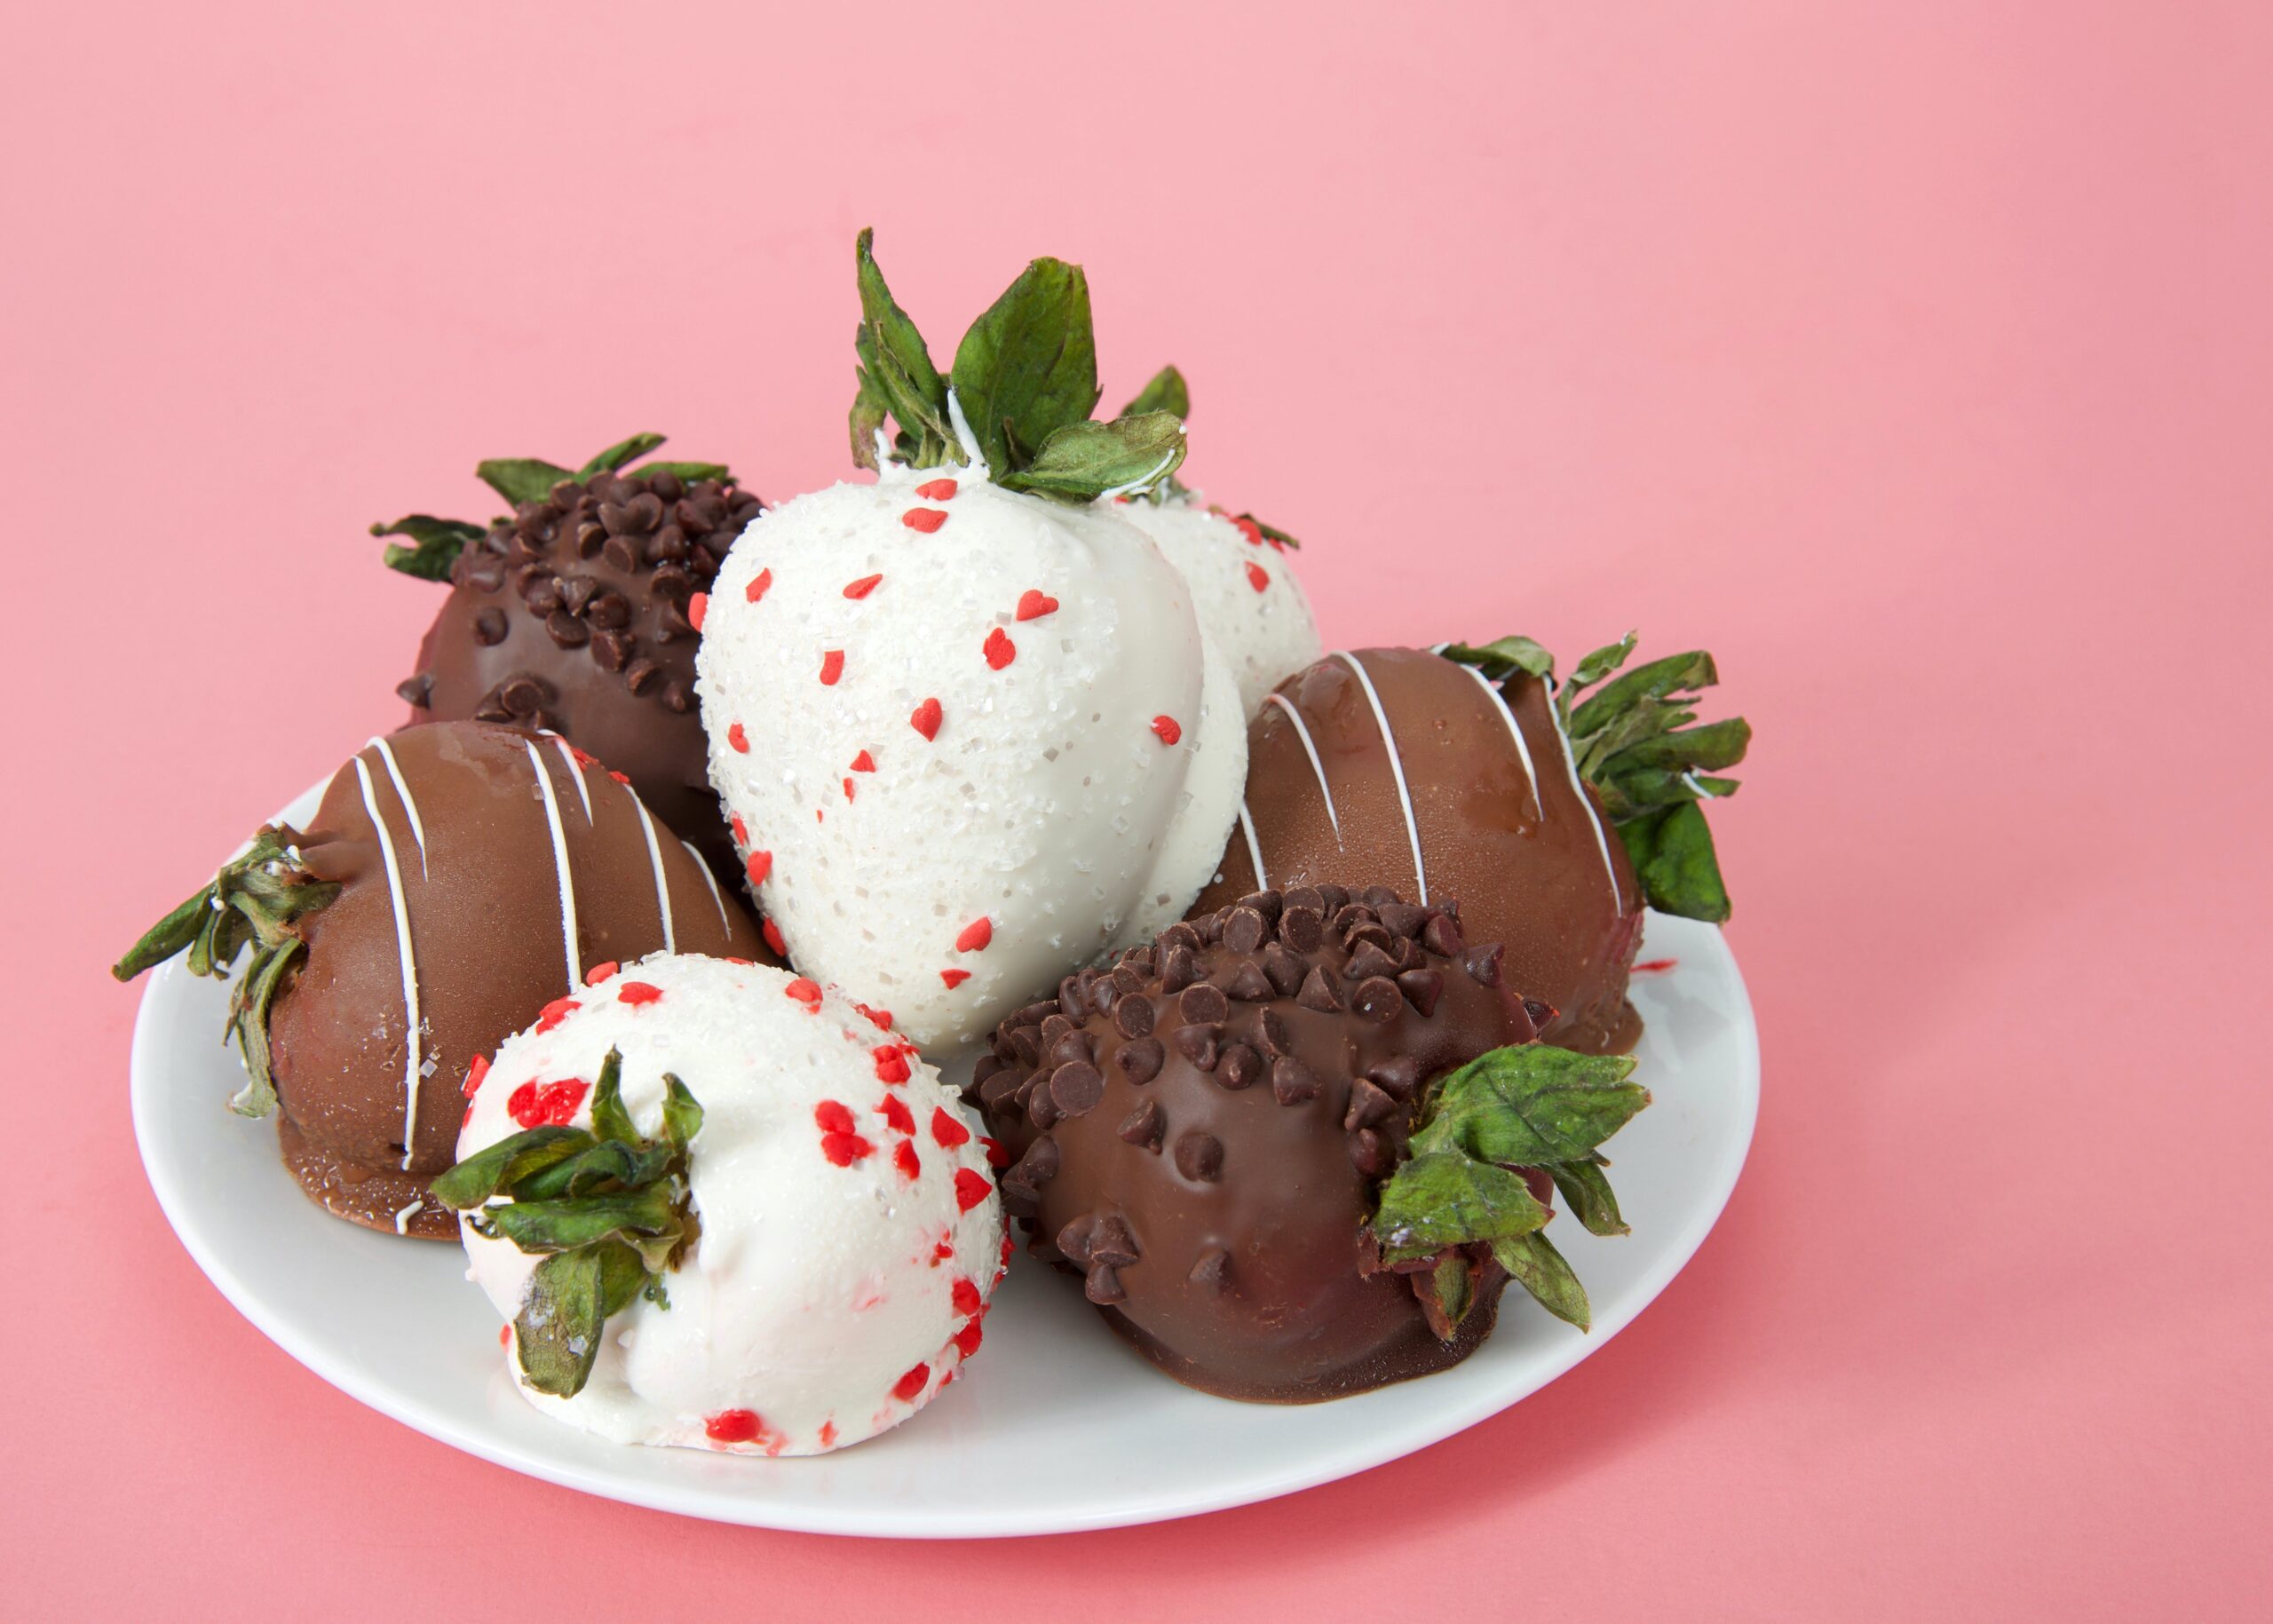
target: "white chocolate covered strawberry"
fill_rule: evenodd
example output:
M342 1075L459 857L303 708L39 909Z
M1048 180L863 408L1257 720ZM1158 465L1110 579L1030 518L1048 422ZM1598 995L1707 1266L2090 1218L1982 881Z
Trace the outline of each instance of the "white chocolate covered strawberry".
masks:
M660 954L626 967L600 966L591 985L505 1042L474 1078L456 1167L435 1182L436 1194L462 1209L471 1276L509 1323L506 1354L523 1395L558 1420L619 1441L773 1454L820 1454L888 1430L934 1398L979 1345L986 1307L1007 1256L985 1141L936 1073L866 1010L802 977L735 961Z
M1245 770L1244 715L1230 666L1205 634L1184 579L1105 495L1166 478L1182 455L1181 426L1167 413L1089 422L1097 394L1085 287L1077 268L1038 260L962 342L949 390L876 276L862 239L864 390L853 420L874 463L883 411L903 427L875 485L843 484L782 503L745 531L704 606L697 682L717 787L760 903L799 969L894 1011L900 1029L930 1051L962 1050L1080 966L1178 917L1213 873L1235 817Z

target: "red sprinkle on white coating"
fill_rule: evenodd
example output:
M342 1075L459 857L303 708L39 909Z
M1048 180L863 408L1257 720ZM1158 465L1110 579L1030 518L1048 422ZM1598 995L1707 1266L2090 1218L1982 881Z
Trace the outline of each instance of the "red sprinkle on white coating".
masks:
M698 633L701 630L707 613L708 593L697 591L690 597L687 608L687 619L689 623Z
M764 568L747 586L745 594L747 601L752 604L761 601L772 584L772 577L770 568Z
M918 1363L901 1376L892 1390L891 1397L901 1401L911 1401L918 1396L928 1383L931 1373L928 1364Z
M737 844L747 845L748 838L746 823L739 814L733 814L730 819L730 827L734 839Z
M887 1094L878 1109L892 1129L905 1136L914 1136L915 1125L906 1104L899 1096Z
M727 733L727 739L731 748L738 753L748 753L749 749L745 729L739 721L730 725Z
M708 1417L705 1425L706 1436L714 1441L724 1444L756 1442L765 1430L761 1418L753 1411L747 1409L730 1409Z
M1231 522L1240 530L1249 544L1261 545L1264 539L1258 525L1248 517L1232 517Z
M993 669L1001 670L1013 662L1017 653L1015 645L1001 627L990 630L983 646L983 653L987 665Z
M944 510L920 507L908 510L902 516L902 524L922 534L935 534L946 521L948 515Z
M969 1317L978 1313L983 1306L980 1295L974 1282L966 1278L959 1277L953 1283L951 1288L951 1300L954 1311L962 1316Z
M461 1091L470 1100L478 1093L490 1069L490 1062L487 1055L477 1055L469 1069Z
M890 1032L893 1024L893 1018L891 1010L880 1010L860 1002L856 1002L854 1008L865 1018L880 1029Z
M992 1181L970 1168L957 1168L954 1176L954 1184L960 1210L966 1212L984 1202L993 1190Z
M982 1317L974 1317L968 1320L950 1339L962 1359L967 1359L978 1351L983 1337Z
M818 984L808 978L797 977L784 988L785 996L805 1004L816 1011L822 997L822 990Z
M958 488L957 481L951 478L939 478L916 487L915 494L927 501L942 502L951 499L955 495Z
M1151 729L1165 746L1175 746L1180 741L1182 732L1180 725L1171 717L1161 715L1154 717L1151 725Z
M843 650L832 649L824 652L820 674L820 681L825 685L834 685L840 678L843 669L844 657Z
M1060 606L1057 599L1030 588L1021 595L1015 610L1015 618L1020 622L1030 621L1054 613Z
M930 1125L931 1132L936 1143L944 1148L953 1149L969 1142L971 1137L968 1128L943 1106L936 1106Z
M585 974L584 983L588 987L598 986L617 973L620 969L620 962L610 960L591 966Z
M956 951L963 953L983 951L991 942L993 932L990 916L982 916L968 925L959 933L954 944Z
M911 725L928 741L935 739L943 720L943 710L939 701L935 697L926 697L911 715Z
M762 923L761 932L767 944L777 955L787 957L786 943L777 923L768 916Z
M591 1085L581 1080L566 1079L546 1083L524 1082L508 1097L507 1113L524 1129L543 1126L568 1126Z
M912 1140L903 1138L894 1146L893 1160L895 1167L904 1176L912 1181L919 1177L921 1171L921 1161Z
M661 989L649 983L627 980L619 990L617 1001L626 1005L638 1006L657 1002L663 996Z
M851 582L845 586L843 592L844 598L856 601L866 598L883 578L881 574L874 574Z
M871 1050L876 1080L889 1086L906 1083L911 1076L911 1070L905 1055L897 1045L882 1045Z
M839 1101L826 1098L814 1107L814 1121L822 1132L821 1147L824 1156L835 1165L844 1168L875 1153L873 1144L857 1132L855 1121L850 1109Z
M945 969L939 973L945 986L951 990L958 986L970 978L970 972L958 969Z
M1259 566L1251 562L1246 566L1247 577L1253 590L1258 593L1264 591L1270 583L1269 574Z
M770 874L772 864L772 854L768 851L752 851L747 859L746 870L750 884L754 886L763 883Z
M535 1029L540 1033L549 1031L558 1026L568 1013L581 1007L575 999L564 997L547 1003L541 1011Z
M852 760L850 764L852 772L872 773L876 771L875 761L870 752L864 748Z

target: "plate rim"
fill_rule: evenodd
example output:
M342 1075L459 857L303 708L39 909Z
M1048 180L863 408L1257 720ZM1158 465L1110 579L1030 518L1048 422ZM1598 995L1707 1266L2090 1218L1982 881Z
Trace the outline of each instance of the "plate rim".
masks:
M360 1404L430 1438L506 1470L603 1499L728 1525L848 1537L918 1539L1009 1538L1082 1533L1172 1520L1267 1501L1357 1475L1443 1441L1525 1400L1595 1353L1636 1319L1689 1264L1715 1226L1748 1162L1761 1103L1761 1059L1756 1014L1741 967L1721 930L1712 934L1736 994L1737 1082L1742 1122L1734 1155L1706 1200L1693 1205L1621 1314L1596 1321L1590 1335L1572 1338L1532 1368L1527 1381L1366 1434L1284 1473L1245 1477L1216 1492L1174 1493L1091 1511L1071 1509L1049 1520L978 1504L926 1509L921 1517L816 1504L810 1517L795 1502L736 1501L693 1485L676 1490L529 1454L505 1440L460 1426L413 1397L403 1399L352 1362L329 1359L289 1318L270 1313L251 1285L206 1240L165 1155L155 1151L144 1082L160 1066L153 994L161 983L185 973L175 961L153 970L140 994L129 1050L130 1102L139 1160L169 1227L202 1272L236 1311L301 1367ZM281 820L327 787L329 777L289 804L273 820Z

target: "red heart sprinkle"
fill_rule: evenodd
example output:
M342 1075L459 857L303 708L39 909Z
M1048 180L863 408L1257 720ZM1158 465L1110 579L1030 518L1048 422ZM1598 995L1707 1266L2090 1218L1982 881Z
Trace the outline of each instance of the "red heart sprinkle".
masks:
M875 770L875 764L869 751L864 749L852 760L850 764L853 772L873 773Z
M1261 545L1264 538L1257 523L1251 519L1244 516L1232 518L1231 522L1240 530L1249 544Z
M483 1083L490 1068L490 1062L487 1055L478 1055L469 1068L466 1078L462 1087L462 1094L470 1100L476 1095Z
M847 775L841 780L843 794L849 804L855 800L855 786L853 779Z
M881 574L875 574L855 580L845 586L842 594L848 599L858 600L865 598L883 578Z
M1009 1151L999 1140L988 1136L980 1136L980 1143L985 1148L986 1155L989 1165L997 1169L1008 1167L1013 1160Z
M993 1188L992 1182L970 1168L958 1168L954 1176L954 1186L960 1210L966 1212L986 1201Z
M935 1244L931 1263L931 1266L936 1267L943 1261L952 1260L954 1254L954 1248L950 1241L944 1238Z
M824 1099L816 1105L813 1114L816 1124L825 1132L851 1133L856 1129L856 1123L850 1108L838 1100Z
M647 983L628 980L619 990L618 1002L629 1005L637 1006L653 1003L659 1001L663 995L661 989Z
M1005 1270L1014 1253L1014 1244L1010 1236L1006 1233L1001 1244L1000 1263Z
M848 1166L873 1153L874 1146L869 1141L855 1134L833 1132L823 1135L821 1145L822 1153L833 1164L839 1167Z
M730 825L736 844L747 845L748 840L747 827L743 820L738 813L730 817Z
M856 1002L855 1008L874 1025L883 1030L889 1031L892 1025L892 1016L890 1010L878 1010L862 1003Z
M951 1289L951 1300L953 1310L956 1314L966 1317L977 1314L983 1304L978 1287L967 1278L958 1277L953 1283Z
M620 968L619 962L611 960L594 965L586 972L584 982L587 986L598 986L616 974Z
M920 1176L921 1168L920 1158L911 1139L902 1139L896 1145L893 1153L894 1165L902 1175L912 1181Z
M957 969L949 969L939 971L941 979L946 987L951 990L958 986L970 978L970 972Z
M770 874L772 864L772 854L767 851L753 851L746 861L746 870L750 883L754 886L763 883Z
M687 607L686 616L690 625L699 633L701 629L707 614L708 594L697 591L690 597Z
M762 926L762 934L767 944L777 955L787 957L786 946L778 924L769 917L764 920Z
M990 916L982 916L968 925L959 934L954 942L955 951L966 953L984 950L991 942L993 931Z
M762 1421L756 1413L748 1409L730 1409L708 1417L705 1425L706 1435L714 1441L730 1444L756 1441L764 1430Z
M1181 738L1181 726L1172 717L1162 715L1155 717L1151 725L1151 728L1165 746L1173 746L1178 743Z
M628 788L631 788L630 780L626 774L617 771L610 770L607 774L610 779Z
M895 1095L887 1095L879 1109L890 1127L899 1133L912 1136L915 1130L914 1121L904 1101Z
M928 741L934 739L941 725L943 714L939 701L935 697L926 697L911 715L911 725Z
M1034 590L1028 590L1020 596L1015 612L1017 621L1026 622L1051 614L1060 606L1057 599Z
M971 1137L968 1128L942 1106L937 1106L929 1126L935 1142L944 1148L954 1148L969 1142Z
M918 1396L928 1383L931 1373L928 1364L918 1363L901 1377L891 1390L891 1397L903 1401L911 1401Z
M597 758L572 743L568 747L572 757L581 767L590 768L598 765Z
M968 1359L976 1352L981 1343L983 1333L980 1319L973 1318L954 1335L951 1340L963 1359Z
M838 681L843 669L844 658L842 650L825 650L820 669L820 679L824 685L833 685Z
M567 1079L548 1083L523 1083L508 1099L508 1110L514 1121L527 1129L543 1126L568 1126L591 1085L579 1080Z
M540 1033L549 1031L558 1025L569 1012L581 1007L574 998L564 997L547 1003L541 1011L535 1028Z
M1000 670L1014 661L1017 653L1015 646L1002 629L997 627L990 630L982 647L986 662L991 669Z
M949 515L939 509L915 508L903 513L902 521L907 527L924 534L935 533L943 526Z
M746 600L752 604L757 603L764 598L772 583L772 578L770 568L764 568L746 587Z
M1250 562L1246 568L1247 576L1251 586L1255 592L1260 593L1266 590L1270 580L1268 574L1258 565Z
M510 1325L500 1326L498 1341L501 1347L510 1347L511 1336L511 1328Z
M875 1075L879 1081L888 1085L905 1083L912 1075L906 1056L895 1045L882 1045L871 1050Z
M817 983L807 978L799 977L793 979L784 989L786 996L816 1009L822 997L822 990Z
M730 725L727 736L731 748L739 753L748 753L748 745L745 730L742 725L737 721Z
M825 1449L833 1446L837 1437L837 1430L835 1427L833 1422L825 1421L818 1431L818 1440Z
M915 494L929 501L945 501L954 497L958 488L957 481L951 478L939 478L916 487Z

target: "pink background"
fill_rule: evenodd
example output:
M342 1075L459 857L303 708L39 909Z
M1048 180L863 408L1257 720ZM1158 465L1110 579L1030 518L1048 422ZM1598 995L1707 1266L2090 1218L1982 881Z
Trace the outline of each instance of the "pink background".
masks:
M8 222L0 330L16 704L4 714L15 1155L0 1199L14 1245L0 1564L16 1615L501 1616L561 1582L557 1551L624 1552L645 1592L720 1613L970 1620L1036 1606L1084 1616L1374 1617L1402 1596L1423 1616L2241 1616L2267 1604L2269 1467L2265 807L2273 28L2252 4L1421 7L1023 6L850 7L478 7L397 0L359 21L229 1L211 6L44 5L14 20L0 139ZM414 507L487 512L469 468L480 455L574 456L647 426L781 496L843 473L855 228L870 221L907 302L946 339L1034 252L1082 260L1097 284L1111 404L1169 357L1195 382L1195 479L1291 528L1330 639L1361 644L1525 630L1571 649L1639 625L1654 650L1707 641L1760 734L1743 796L1717 817L1768 1055L1767 1101L1747 1177L1697 1262L1630 1332L1518 1409L1397 1465L1274 1504L1105 1536L942 1547L852 1543L680 1522L524 1480L419 1438L322 1385L236 1317L170 1238L136 1164L123 1084L134 994L102 968L262 815L388 721L433 594L381 570L364 524Z

